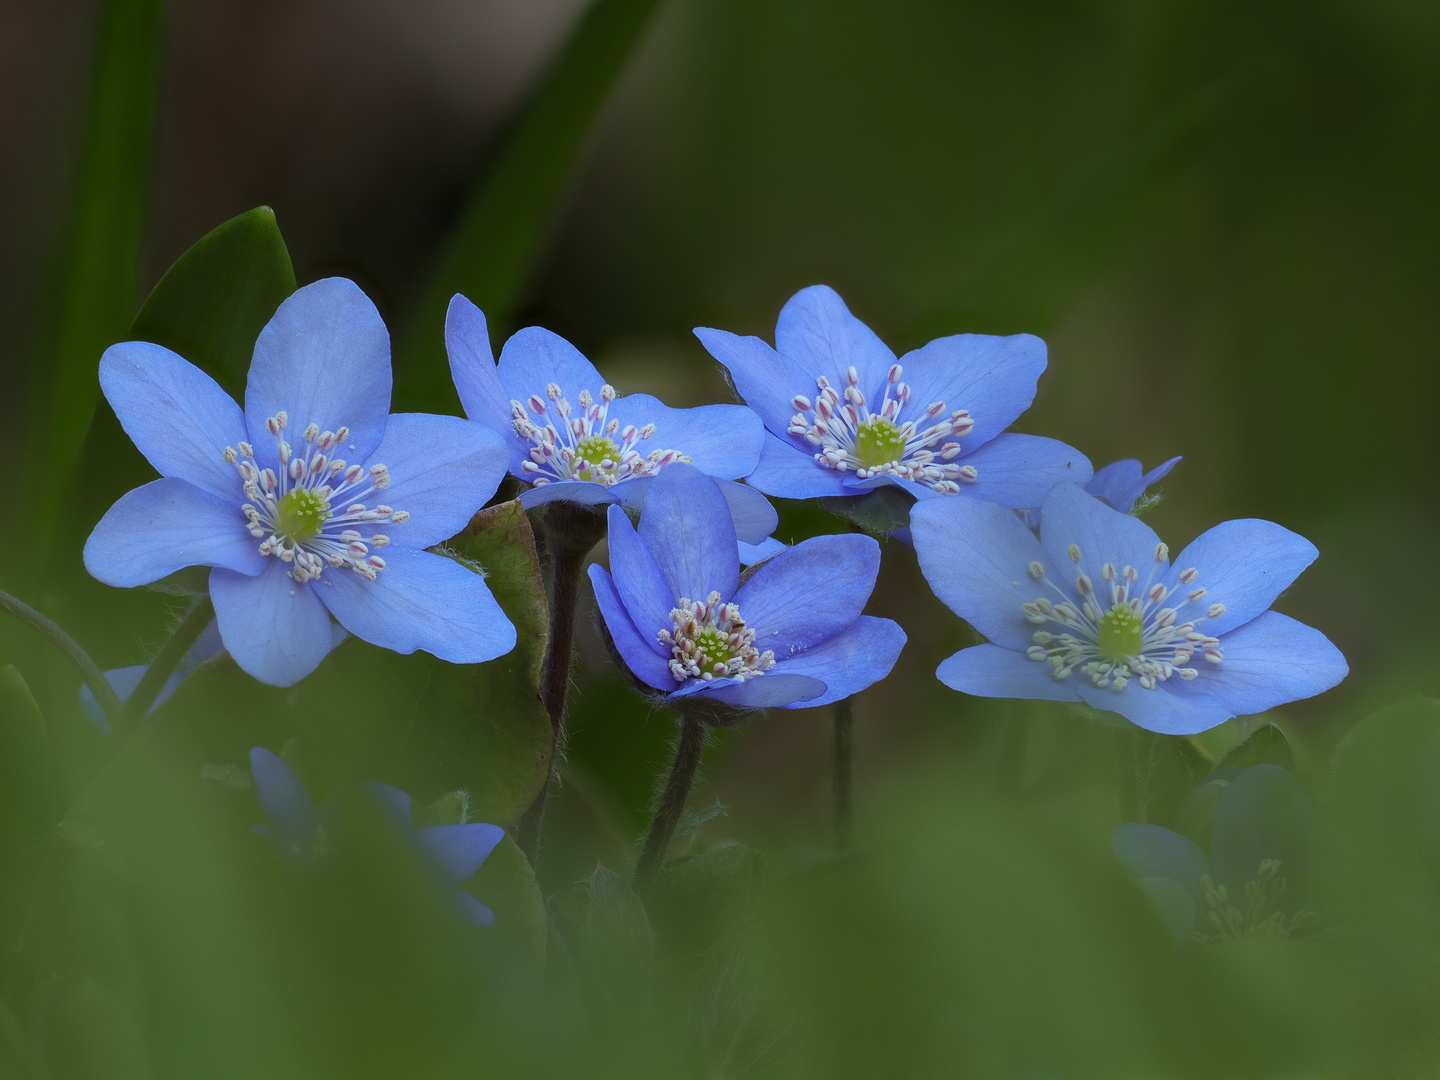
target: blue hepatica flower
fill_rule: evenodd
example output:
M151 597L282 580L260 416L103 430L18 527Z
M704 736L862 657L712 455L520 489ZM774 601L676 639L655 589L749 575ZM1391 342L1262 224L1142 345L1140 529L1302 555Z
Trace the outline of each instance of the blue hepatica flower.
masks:
M675 466L659 474L648 496L637 531L618 507L610 509L609 534L610 572L594 564L589 571L602 617L618 654L636 679L673 700L697 695L741 708L817 706L845 698L887 676L905 643L905 633L892 621L860 614L873 590L879 565L879 547L874 539L859 535L819 536L783 550L740 584L733 525L717 484L693 467Z
M217 624L212 620L169 677L147 712L147 716L160 707L189 675L202 664L220 655L224 651ZM149 668L148 663L104 671L104 675L122 704L127 702ZM88 685L81 685L80 702L90 720L103 730L110 731L110 724Z
M957 335L938 339L899 358L824 285L797 292L780 312L774 349L760 339L702 327L694 331L711 354L729 370L736 388L769 429L759 463L748 482L772 496L791 498L856 495L882 484L896 484L918 499L963 493L1017 509L1035 507L1052 484L1062 480L1089 481L1091 463L1075 449L1052 439L1004 432L1033 402L1038 378L1046 366L1045 344L1034 336Z
M1231 768L1216 771L1186 799L1208 794L1213 796L1213 823L1201 836L1209 850L1190 837L1155 824L1127 823L1116 826L1111 844L1123 865L1144 891L1167 929L1179 943L1218 944L1265 938L1288 938L1311 928L1319 920L1309 883L1313 808L1292 774L1274 764L1260 764L1247 769Z
M462 915L481 925L494 925L496 914L487 906L458 887L474 875L504 835L504 829L493 824L477 823L435 825L413 829L410 795L389 785L374 783L370 787L401 829L412 831L415 840L455 888L455 901ZM252 773L267 823L255 829L270 838L286 858L312 863L324 857L328 849L323 810L315 808L306 790L282 758L259 746L251 750Z
M1147 473L1143 473L1143 467L1139 461L1132 459L1124 459L1103 467L1095 472L1093 477L1086 487L1087 492L1103 500L1115 509L1123 513L1130 513L1142 498L1149 487L1167 476L1183 458L1176 456Z
M455 535L490 498L504 473L507 449L491 430L455 417L389 413L391 378L388 334L376 308L351 281L332 277L300 289L282 304L255 344L243 411L209 376L168 349L140 341L108 348L100 363L100 384L126 431L163 478L128 493L109 510L85 544L85 566L97 579L120 588L147 584L189 565L212 566L209 586L224 647L244 670L263 682L287 686L311 673L332 647L331 615L357 637L401 653L422 649L453 663L478 663L510 651L516 634L480 576L453 560L424 550Z
M672 464L690 464L721 482L748 476L759 460L765 430L759 418L744 406L720 404L683 409L670 408L649 394L619 395L573 345L547 330L533 326L517 332L504 344L498 364L494 360L483 313L461 295L453 297L447 317L446 340L455 385L468 418L501 434L507 440L510 473L534 486L520 496L527 509L557 500L590 505L618 504L638 511L655 476ZM739 541L760 546L779 522L774 509L757 490L727 481L719 485L729 505Z
M1177 735L1204 731L1235 715L1246 715L1323 692L1348 674L1345 659L1323 634L1268 608L1276 598L1318 554L1307 540L1273 523L1251 519L1226 522L1202 534L1171 565L1167 547L1143 521L1113 509L1074 484L1059 484L1044 498L1039 539L1016 516L998 505L977 500L934 500L916 507L911 524L921 570L937 596L991 642L962 650L942 663L936 674L949 687L980 696L1076 701L1121 714L1145 729Z

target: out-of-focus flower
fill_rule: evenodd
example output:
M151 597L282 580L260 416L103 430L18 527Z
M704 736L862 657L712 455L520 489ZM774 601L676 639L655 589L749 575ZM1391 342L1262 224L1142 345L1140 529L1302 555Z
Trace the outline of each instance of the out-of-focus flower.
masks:
M528 509L557 501L599 506L618 504L638 511L653 480L671 464L689 464L717 480L729 506L738 538L751 545L764 542L778 524L775 511L757 489L729 482L747 476L758 462L765 431L759 418L744 406L721 404L682 409L670 408L649 394L620 395L571 343L538 326L521 330L506 342L496 365L483 313L459 294L452 299L446 323L446 341L455 385L468 417L506 437L510 473L534 486L520 496Z
M452 823L414 828L410 796L400 789L375 782L369 787L398 826L411 835L455 889L454 900L462 916L481 925L494 925L496 915L490 908L458 887L474 875L505 834L500 826L483 823ZM303 785L282 758L259 746L250 751L252 774L267 823L255 829L272 840L286 858L311 863L321 860L329 849L323 809L316 809Z
M388 334L372 302L350 281L332 277L299 290L284 302L259 336L248 378L244 412L209 376L166 348L139 341L112 346L100 360L101 385L124 428L163 478L129 492L108 511L85 544L85 566L97 579L120 588L148 584L190 564L212 567L209 586L224 647L244 670L263 682L287 686L310 674L332 648L331 614L349 633L402 654L422 649L453 663L477 663L511 650L516 634L480 576L453 560L423 550L455 535L494 492L504 472L507 450L491 430L455 417L389 413L391 378Z
M1112 846L1122 863L1149 898L1168 931L1181 943L1218 944L1265 938L1287 938L1311 929L1319 920L1308 880L1313 808L1291 773L1274 764L1260 764L1247 769L1225 769L1213 774L1201 785L1219 788L1207 849L1187 836L1155 824L1121 823L1112 834Z
M618 507L609 511L610 572L592 565L590 574L603 620L619 655L635 679L673 700L698 695L740 708L808 707L840 700L887 676L906 639L895 622L860 614L873 591L879 564L879 547L874 539L856 534L816 537L779 552L740 585L734 528L717 484L695 468L680 465L663 471L651 489L637 531Z
M1176 735L1204 731L1233 716L1252 714L1330 689L1348 674L1345 659L1321 632L1268 609L1275 599L1319 554L1307 540L1273 523L1252 519L1225 522L1200 536L1171 565L1167 547L1144 522L1107 505L1073 484L1058 484L1045 498L1039 539L1014 514L981 500L934 500L916 507L911 524L921 569L938 597L990 641L951 655L936 672L944 684L973 695L1075 701L1119 713L1144 729Z
M711 354L728 369L737 389L768 429L759 464L748 481L772 496L791 498L857 495L879 485L894 483L918 499L960 494L993 501L1016 510L1037 506L1046 491L1059 480L1087 482L1092 474L1090 462L1075 449L1052 439L1004 432L1030 405L1046 361L1044 342L1032 336L959 335L937 339L899 359L827 286L812 286L792 296L779 315L774 349L760 339L702 327L694 331Z
M147 717L171 696L183 681L200 665L220 655L224 651L217 624L213 619L171 674L147 711ZM105 671L105 677L115 691L122 704L127 702L149 668L148 663ZM81 685L80 696L81 705L90 719L103 730L110 731L110 725L88 685Z

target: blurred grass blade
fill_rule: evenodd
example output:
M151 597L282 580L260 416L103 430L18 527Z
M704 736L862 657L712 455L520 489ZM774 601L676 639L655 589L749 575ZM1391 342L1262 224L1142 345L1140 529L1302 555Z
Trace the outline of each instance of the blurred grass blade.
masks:
M463 293L484 311L491 327L504 334L566 178L599 110L660 0L593 0L509 132L482 183L472 197L426 289L414 309L398 358L396 377L402 400L419 399L432 404L437 397L456 401L443 350L443 325L448 303L455 293Z
M164 0L107 0L101 16L86 129L69 240L70 248L59 307L60 320L52 380L37 388L43 398L33 402L35 454L30 467L29 531L38 553L47 550L69 476L93 412L98 385L96 371L101 351L124 333L132 313L156 105Z
M264 205L224 222L192 246L169 268L144 303L131 328L130 337L166 346L206 371L239 400L242 396L254 345L259 334L279 306L297 287L288 250L280 233L273 210Z

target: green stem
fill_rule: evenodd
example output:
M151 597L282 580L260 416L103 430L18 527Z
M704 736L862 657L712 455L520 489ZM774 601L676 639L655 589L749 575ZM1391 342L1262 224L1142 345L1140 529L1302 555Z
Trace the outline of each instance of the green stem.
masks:
M682 711L681 726L676 745L674 761L646 837L644 847L634 873L634 885L638 891L648 885L661 865L699 769L708 737L705 721L692 710Z
M142 721L172 674L214 617L214 608L210 597L205 595L199 598L152 661L125 705L122 715L122 724L127 731Z
M847 697L835 703L832 716L833 822L836 850L842 852L848 850L851 842L853 787L854 708L852 698Z
M121 720L123 712L122 703L96 663L76 641L58 625L39 612L7 593L0 591L0 606L10 614L36 631L69 659L77 668L113 729Z

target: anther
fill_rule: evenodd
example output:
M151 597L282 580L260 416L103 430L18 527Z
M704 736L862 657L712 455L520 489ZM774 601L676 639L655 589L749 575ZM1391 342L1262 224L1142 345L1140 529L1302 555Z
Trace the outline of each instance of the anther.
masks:
M1078 565L1081 558L1081 550L1077 544L1072 543L1068 546L1067 551L1068 555L1072 562Z

